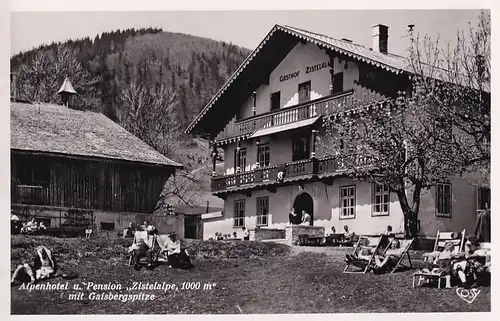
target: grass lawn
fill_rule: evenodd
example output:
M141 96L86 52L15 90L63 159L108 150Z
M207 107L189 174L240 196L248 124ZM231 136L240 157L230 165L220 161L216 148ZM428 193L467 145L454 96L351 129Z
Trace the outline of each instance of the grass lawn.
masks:
M447 312L490 311L490 287L483 287L473 304L466 303L456 293L456 289L439 289L427 287L412 289L412 270L393 274L379 275L343 274L344 259L347 248L328 249L329 253L312 253L301 250L299 254L280 244L241 241L239 245L228 242L199 242L191 244L195 258L195 269L191 271L170 269L166 266L160 266L151 271L144 269L137 271L127 265L126 242L118 239L107 243L99 240L71 239L55 239L40 237L13 236L12 242L11 268L33 255L35 245L44 244L52 249L62 263L61 271L76 271L81 277L67 281L70 286L90 282L105 284L109 282L131 287L133 282L158 282L175 283L180 289L182 282L200 282L201 290L180 290L110 291L115 293L132 294L155 294L155 300L130 302L87 300L69 300L68 295L78 291L46 290L20 290L18 285L11 288L11 314L194 314L283 313L413 312ZM421 253L411 252L415 267L422 267ZM203 289L205 283L216 284L212 289ZM67 282L61 279L53 279L50 283ZM92 291L83 290L85 298ZM214 260L205 257L222 258Z

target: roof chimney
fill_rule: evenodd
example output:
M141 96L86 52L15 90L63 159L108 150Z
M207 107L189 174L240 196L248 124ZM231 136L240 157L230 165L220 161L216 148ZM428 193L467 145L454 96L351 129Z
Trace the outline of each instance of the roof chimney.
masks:
M373 44L373 50L376 51L383 53L387 53L388 51L388 27L384 25L379 24L374 26L373 26L372 30Z
M58 92L61 96L62 102L64 106L69 107L69 104L70 96L73 95L77 94L76 90L73 87L68 77L66 77L63 83Z

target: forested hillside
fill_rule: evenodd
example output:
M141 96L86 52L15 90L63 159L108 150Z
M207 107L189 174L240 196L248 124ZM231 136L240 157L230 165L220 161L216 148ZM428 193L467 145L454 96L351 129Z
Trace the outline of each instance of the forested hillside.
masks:
M184 34L164 32L159 29L136 29L104 33L92 39L86 38L42 46L11 57L11 70L17 74L15 85L15 94L17 98L43 102L60 103L57 92L65 77L69 77L74 87L79 94L72 102L72 108L84 109L102 112L168 157L176 160L192 168L205 164L209 154L207 142L202 140L195 140L182 135L183 130L211 97L224 83L248 54L249 50L226 43Z

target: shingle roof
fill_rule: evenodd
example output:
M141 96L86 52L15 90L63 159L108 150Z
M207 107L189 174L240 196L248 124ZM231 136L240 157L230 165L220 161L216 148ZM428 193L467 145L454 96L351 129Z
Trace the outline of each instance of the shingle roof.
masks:
M277 25L277 29L313 43L317 44L346 55L395 73L407 72L411 71L409 67L407 58L395 54L378 52L364 46L347 41L334 38L293 27Z
M67 155L110 159L169 166L182 167L182 165L167 158L151 147L102 114L88 111L75 110L63 106L51 104L31 104L15 102L11 102L11 149L36 152L53 153Z

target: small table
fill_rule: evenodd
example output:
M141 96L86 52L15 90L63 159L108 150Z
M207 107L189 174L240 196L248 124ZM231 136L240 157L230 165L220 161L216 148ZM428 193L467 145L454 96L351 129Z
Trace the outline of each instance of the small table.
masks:
M437 273L425 272L415 272L413 275L413 288L415 288L416 279L417 281L417 286L420 286L421 282L424 281L429 281L429 279L437 279L438 283L436 288L441 288L441 279L445 279L447 283L446 284L447 287L449 287L450 283L451 276L449 274L445 274L444 272Z

